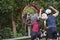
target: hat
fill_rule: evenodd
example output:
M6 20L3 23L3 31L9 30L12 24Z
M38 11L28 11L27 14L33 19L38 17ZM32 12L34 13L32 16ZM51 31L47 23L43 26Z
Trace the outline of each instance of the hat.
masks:
M52 12L51 9L46 9L45 13L48 14L50 14Z

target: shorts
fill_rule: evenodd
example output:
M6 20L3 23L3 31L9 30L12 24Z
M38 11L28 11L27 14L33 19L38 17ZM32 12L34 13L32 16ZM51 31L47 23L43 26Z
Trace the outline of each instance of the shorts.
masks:
M46 34L47 38L52 39L57 39L57 32L56 28L52 27L53 28L48 28L47 30L47 34L46 32L47 36Z

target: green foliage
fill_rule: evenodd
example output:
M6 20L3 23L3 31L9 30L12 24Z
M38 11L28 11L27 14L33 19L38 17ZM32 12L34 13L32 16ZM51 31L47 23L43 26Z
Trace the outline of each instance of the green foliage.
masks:
M22 28L22 21L21 17L23 8L29 3L35 1L33 0L0 0L0 39L5 38L12 38L13 36L12 25L11 20L11 16L14 16L13 17L13 18L16 24L17 31L17 35L18 37L27 35L27 33L24 28L23 26ZM60 11L60 0L42 0L42 2L39 1L41 0L36 0L35 4L37 4L40 8L43 7L44 7L44 9L48 8L47 5L52 5L53 6ZM56 20L58 28L57 28L60 32L60 13ZM31 10L30 7L27 12L34 12L32 8ZM12 15L12 14L13 14L14 15Z
M19 33L17 33L17 37L27 36L27 31L26 33L25 29L21 28L23 29L20 29Z
M30 6L27 10L26 8L26 13L34 13L36 11L32 8Z
M14 3L13 0L1 0L0 2L1 6L0 4L0 11L1 9L0 14L0 34L1 36L0 37L1 39L6 38L12 38L13 37L13 33L11 27L11 16L12 10L14 5L12 4Z

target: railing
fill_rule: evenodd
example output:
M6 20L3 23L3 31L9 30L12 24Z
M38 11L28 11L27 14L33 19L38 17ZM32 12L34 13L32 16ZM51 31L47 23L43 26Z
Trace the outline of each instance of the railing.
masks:
M2 39L5 40L19 40L26 39L30 39L31 38L30 33L30 26L28 26L28 36L18 37L18 38L6 39ZM46 36L44 32L42 35L42 38ZM58 32L57 35L59 35ZM45 39L46 39L46 38L45 37Z
M23 36L25 37L21 37L9 39L2 39L5 40L23 40L21 39L25 40L26 39L31 40L31 37L27 36ZM57 37L57 40L60 40L60 37ZM46 38L42 38L42 40L46 40ZM37 37L37 39L38 39L38 38ZM35 40L36 40L36 39L35 38Z
M20 40L24 39L28 39L32 37L30 36L23 36L25 37L21 37L9 39L2 39L5 40L19 40L20 38Z

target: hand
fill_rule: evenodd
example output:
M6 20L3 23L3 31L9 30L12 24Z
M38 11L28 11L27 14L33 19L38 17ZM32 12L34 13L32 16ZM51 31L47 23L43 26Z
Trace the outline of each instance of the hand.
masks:
M43 10L44 8L43 7L39 10Z
M23 10L22 13L25 13L25 10Z

